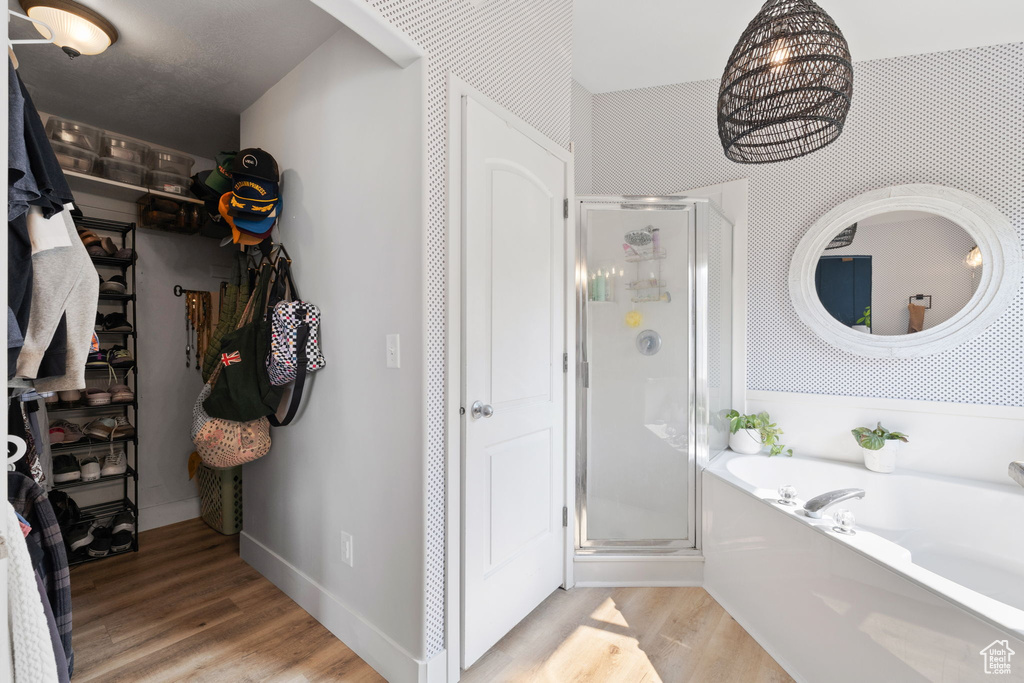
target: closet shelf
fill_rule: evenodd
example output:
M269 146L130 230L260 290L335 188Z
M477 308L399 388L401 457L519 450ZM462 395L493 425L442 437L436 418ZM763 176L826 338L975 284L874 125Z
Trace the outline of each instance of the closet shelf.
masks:
M137 514L137 507L129 498L124 498L119 500L110 501L94 505L84 506L80 508L80 516L79 521L82 522L111 517L125 510L130 510Z
M131 371L135 370L135 365L128 367L112 367L107 365L96 367L86 367L85 372L101 372L105 374L109 374L108 368L113 370L115 374L123 372L127 375L127 371Z
M96 194L115 199L134 202L143 196L150 195L190 203L203 205L202 201L191 196L187 196L156 190L69 170L64 170L64 174L68 181L69 186L74 190Z
M69 558L68 567L74 567L92 562L130 553L138 550L137 534L133 533L133 538L132 545L129 549L122 551L108 553L108 555L101 557L94 557L86 555Z
M78 405L80 406L63 406L59 404L55 406L47 405L47 412L100 412L127 407L137 408L136 401L128 402L112 403L104 405L96 406Z
M132 294L101 293L99 295L99 300L118 301L134 301L136 295Z
M134 264L134 260L109 257L99 257L93 256L91 259L94 265L103 266L117 267L122 269L126 269Z
M129 223L100 219L82 216L72 216L76 227L93 230L99 230L121 234L126 234L130 232L134 229L134 223ZM75 172L64 170L65 176Z
M55 444L50 447L51 452L67 452L85 449L95 448L98 446L106 446L112 444L116 445L118 444L127 445L128 443L137 444L137 434L136 436L110 440L94 440L87 437L77 442L68 444Z
M81 487L119 481L130 477L134 479L137 475L136 471L129 466L127 471L123 474L100 477L101 478L89 481L76 481L54 484L53 488L59 490Z
M130 337L134 337L136 333L134 331L114 331L110 330L94 329L95 332L100 335L106 334L109 335L118 335Z

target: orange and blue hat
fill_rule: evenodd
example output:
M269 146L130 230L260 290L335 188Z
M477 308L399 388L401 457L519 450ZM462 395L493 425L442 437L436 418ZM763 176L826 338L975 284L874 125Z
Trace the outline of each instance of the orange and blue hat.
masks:
M221 196L219 204L219 213L231 228L232 234L232 242L247 246L256 245L260 243L270 235L273 223L271 223L271 227L262 235L250 233L242 230L236 225L235 219L228 211L228 205L233 193L227 192Z

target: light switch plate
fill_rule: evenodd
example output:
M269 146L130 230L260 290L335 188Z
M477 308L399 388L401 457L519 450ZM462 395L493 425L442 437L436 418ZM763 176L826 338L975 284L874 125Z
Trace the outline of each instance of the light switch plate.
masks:
M346 564L351 567L353 566L353 537L350 533L342 531L341 534L342 561Z
M400 368L400 343L398 334L388 334L386 337L386 364L388 368Z

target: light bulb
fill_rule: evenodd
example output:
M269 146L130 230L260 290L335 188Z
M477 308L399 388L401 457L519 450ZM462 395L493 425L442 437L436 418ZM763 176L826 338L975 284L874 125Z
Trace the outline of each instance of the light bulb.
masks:
M966 264L973 269L983 265L983 257L980 249L976 244L969 252L966 258Z
M787 63L790 58L790 50L786 42L785 38L779 38L773 42L770 50L769 59L770 63L775 66L781 66Z

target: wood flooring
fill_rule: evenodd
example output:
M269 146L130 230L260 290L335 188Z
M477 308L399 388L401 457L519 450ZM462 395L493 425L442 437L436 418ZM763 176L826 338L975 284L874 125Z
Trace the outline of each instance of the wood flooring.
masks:
M238 557L238 538L222 536L197 519L142 533L139 552L75 567L72 572L75 666L74 681L136 682L383 681L370 667L290 599ZM792 680L781 669L706 592L698 588L597 588L557 591L462 676L469 683L517 681L565 682L772 683Z

